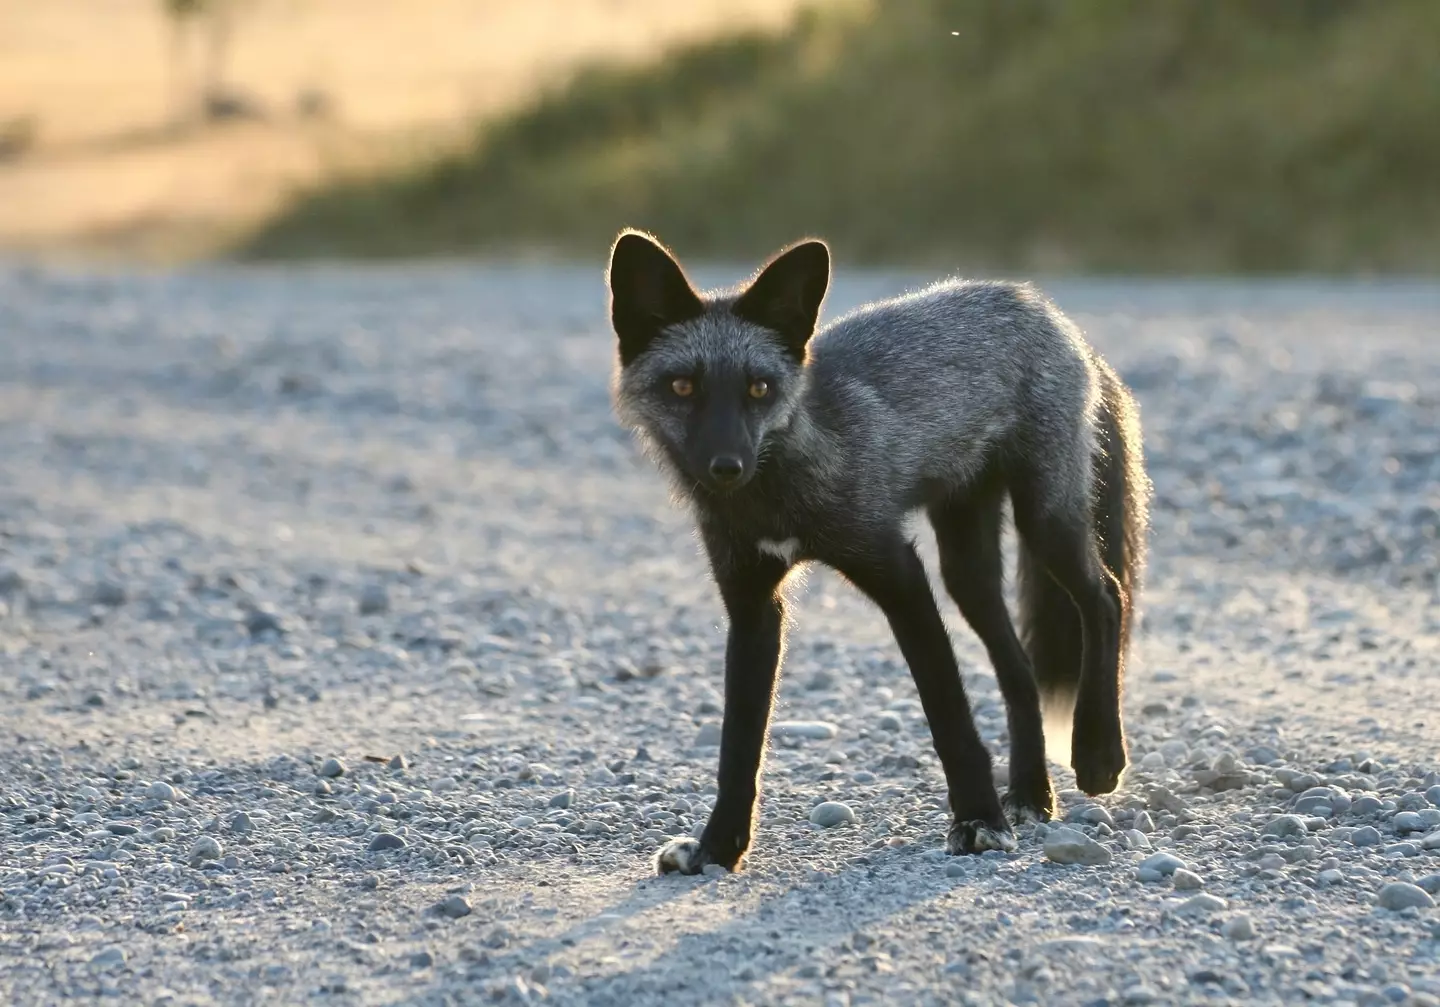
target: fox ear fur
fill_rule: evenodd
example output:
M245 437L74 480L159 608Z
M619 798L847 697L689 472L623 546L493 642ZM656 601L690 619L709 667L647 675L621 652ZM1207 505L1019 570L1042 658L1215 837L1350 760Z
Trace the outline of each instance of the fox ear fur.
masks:
M668 327L703 314L704 306L675 258L652 237L639 231L627 230L621 233L613 246L607 273L612 324L618 339L622 366L630 364Z
M778 333L791 354L798 360L803 360L807 343L814 332L821 306L828 289L830 277L830 255L828 247L823 241L812 239L799 242L783 250L767 263L734 304L735 315Z

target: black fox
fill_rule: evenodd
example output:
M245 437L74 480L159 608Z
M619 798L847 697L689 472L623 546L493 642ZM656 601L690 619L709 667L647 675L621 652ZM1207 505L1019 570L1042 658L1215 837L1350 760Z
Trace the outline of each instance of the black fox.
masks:
M658 852L658 870L696 873L709 863L737 870L751 843L760 769L786 630L782 585L795 565L814 560L834 568L882 609L912 673L947 781L953 818L946 849L955 854L1015 847L1006 812L1017 822L1047 820L1055 810L1042 730L1042 704L1073 710L1072 762L1080 788L1094 795L1114 791L1127 762L1120 703L1124 663L1144 558L1150 485L1143 469L1138 412L1130 393L1066 317L1030 285L947 280L907 296L867 305L815 331L830 279L830 250L818 239L800 242L779 253L741 289L698 293L670 253L648 235L625 230L613 246L607 277L619 360L614 389L617 415L639 437L692 507L729 620L717 799L701 839L673 838ZM994 788L990 756L974 726L954 653L920 558L902 529L905 517L923 508L937 533L943 583L988 651L1007 706L1011 749L1009 790L1003 801ZM1002 506L1008 495L1020 541L1018 635L1002 596Z

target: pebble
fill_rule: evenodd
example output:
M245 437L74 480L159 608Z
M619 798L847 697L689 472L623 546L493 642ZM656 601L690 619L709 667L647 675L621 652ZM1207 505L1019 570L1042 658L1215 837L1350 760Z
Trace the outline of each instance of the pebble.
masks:
M90 964L98 968L107 969L126 964L127 956L123 948L116 946L111 946L100 951L90 958Z
M1350 837L1350 841L1354 846L1361 847L1375 846L1381 844L1382 836L1378 830L1370 825L1354 830Z
M1395 814L1391 820L1391 826L1397 834L1406 834L1412 832L1423 831L1426 827L1425 822L1417 812L1406 811Z
M1384 805L1379 799L1371 795L1363 795L1353 800L1349 810L1352 815L1368 815L1375 814L1383 810Z
M1174 888L1181 891L1192 891L1201 889L1204 885L1203 879L1197 874L1185 869L1177 869L1172 876Z
M254 831L254 824L249 815L244 812L239 812L231 818L229 825L230 831L237 834L245 834Z
M575 791L571 788L554 795L548 800L547 804L548 808L566 809L570 808L575 797Z
M472 908L468 900L460 895L456 894L449 896L434 905L434 910L439 914L452 919L462 918L471 914Z
M362 590L358 602L358 607L360 615L369 615L381 613L388 611L390 607L390 600L388 590L384 584L374 583L366 585Z
M893 712L886 711L881 713L876 720L876 727L881 730L892 732L898 732L902 731L904 726L902 718L897 714Z
M1317 876L1317 880L1327 885L1334 885L1343 883L1345 879L1344 872L1336 868L1329 868L1320 872Z
M964 863L958 860L947 863L944 874L948 877L961 877L966 875L967 869Z
M702 724L693 745L698 748L719 746L721 739L721 726L719 722L710 721Z
M1112 855L1108 849L1076 830L1061 827L1053 829L1046 834L1043 847L1045 857L1053 862L1060 864L1077 864L1091 866L1103 865L1110 862Z
M326 778L336 778L345 774L346 768L343 762L339 759L334 757L330 757L323 762L319 770L319 776Z
M127 602L129 595L126 586L114 580L102 580L93 587L92 600L99 605L109 607L117 607L123 605Z
M1432 787L1425 791L1425 797L1435 807L1440 808L1440 784Z
M1161 876L1169 876L1187 867L1185 861L1170 853L1162 851L1154 854L1141 862L1140 869L1147 869L1153 871Z
M1278 837L1303 836L1308 833L1306 820L1300 816L1287 814L1275 818L1268 822L1262 831L1262 835Z
M841 802L828 801L818 805L810 811L809 820L812 824L828 829L844 824L855 823L857 814L846 804Z
M1133 829L1145 834L1149 834L1155 832L1155 826L1152 818L1148 811L1140 810L1136 815L1132 823Z
M1429 894L1434 895L1440 895L1440 873L1428 875L1417 880L1415 884Z
M1115 823L1113 817L1106 808L1097 805L1085 809L1081 814L1082 820L1094 825L1102 825L1113 829Z
M1145 833L1132 828L1125 830L1121 833L1127 848L1134 850L1149 850L1153 847Z
M219 860L223 855L223 849L218 840L209 836L203 836L195 841L190 850L190 860L196 863L206 861Z
M1382 887L1377 896L1377 904L1382 908L1393 911L1397 911L1408 908L1432 908L1436 904L1431 895L1419 886L1404 882L1392 882Z
M367 850L371 852L384 851L402 849L408 845L403 838L395 834L382 832L375 835L367 846Z
M1228 919L1222 926L1221 933L1228 939L1234 941L1246 941L1254 938L1256 932L1251 917L1244 914L1239 914Z
M409 961L412 968L420 969L432 967L435 961L433 955L427 950L422 950L411 954Z
M1204 915L1220 911L1226 908L1228 904L1223 898L1207 893L1201 893L1188 898L1173 909L1175 913L1183 915Z
M821 721L778 721L771 725L770 732L774 738L797 738L811 740L827 740L835 738L839 729L833 724Z
M172 785L163 781L156 781L147 786L146 795L151 799L169 802L177 800L178 792Z
M1440 850L1440 830L1426 836L1422 841L1422 848L1426 850Z

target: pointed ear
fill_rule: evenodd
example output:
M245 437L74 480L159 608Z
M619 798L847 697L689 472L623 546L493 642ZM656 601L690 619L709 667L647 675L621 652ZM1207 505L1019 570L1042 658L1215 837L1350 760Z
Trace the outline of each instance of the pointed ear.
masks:
M735 303L733 310L736 315L778 333L796 360L803 360L807 343L814 332L820 308L828 289L830 277L830 256L828 246L821 240L806 240L783 250L767 264Z
M638 231L628 230L621 233L612 249L608 272L612 324L618 338L622 366L631 364L666 327L697 317L703 313L704 307L680 266L667 250L651 237Z

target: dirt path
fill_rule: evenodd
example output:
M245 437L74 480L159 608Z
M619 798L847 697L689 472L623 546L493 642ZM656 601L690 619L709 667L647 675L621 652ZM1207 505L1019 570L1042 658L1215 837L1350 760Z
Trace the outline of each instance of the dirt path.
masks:
M1061 283L1049 287L1139 391L1157 491L1153 567L1127 705L1134 767L1122 792L1095 805L1065 792L1066 815L1109 855L1105 865L1058 866L1031 833L1017 855L958 860L942 855L944 789L912 687L880 617L832 575L815 570L800 591L778 716L834 724L833 740L776 743L766 769L764 815L749 872L724 878L651 878L648 857L662 838L704 822L716 750L695 744L718 715L721 614L687 522L608 415L609 352L600 271L460 266L195 272L149 277L0 271L0 858L0 1000L22 1006L100 992L140 1003L368 1003L935 1003L1440 1003L1440 915L1418 904L1440 871L1440 604L1440 346L1433 338L1440 288ZM1004 709L980 648L946 606L985 738L1003 753ZM828 314L908 278L842 274ZM806 820L820 800L848 802L857 824L825 831Z

